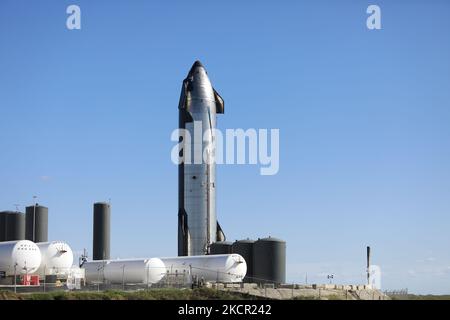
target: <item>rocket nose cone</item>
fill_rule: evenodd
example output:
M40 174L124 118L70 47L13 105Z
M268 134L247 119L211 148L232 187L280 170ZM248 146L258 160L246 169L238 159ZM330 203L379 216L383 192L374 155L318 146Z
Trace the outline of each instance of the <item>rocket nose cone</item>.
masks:
M203 68L206 72L206 70L203 65L198 59L197 61L195 61L191 68L189 72L189 75L194 75L198 69Z
M200 61L198 60L196 60L193 65L192 68L195 68L200 67L204 68L204 67Z
M200 61L195 61L186 79L185 80L187 84L186 90L190 93L190 97L194 99L201 99L214 100L214 91L206 70Z

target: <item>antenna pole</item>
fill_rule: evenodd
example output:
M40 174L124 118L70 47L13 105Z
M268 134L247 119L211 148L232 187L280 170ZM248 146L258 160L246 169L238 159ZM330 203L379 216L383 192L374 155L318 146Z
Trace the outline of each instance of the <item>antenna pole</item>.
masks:
M370 285L370 246L367 246L367 284Z

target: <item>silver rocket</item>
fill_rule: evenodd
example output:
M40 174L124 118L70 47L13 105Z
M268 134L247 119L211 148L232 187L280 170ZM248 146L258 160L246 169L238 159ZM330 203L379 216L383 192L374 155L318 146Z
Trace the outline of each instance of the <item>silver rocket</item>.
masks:
M193 65L183 82L179 104L179 128L189 132L191 139L180 139L180 155L188 149L193 153L201 149L201 161L195 161L195 155L190 157L192 161L184 161L179 165L178 188L179 199L178 218L178 256L203 255L209 253L209 244L218 241L224 241L225 237L216 217L216 197L215 158L214 141L213 131L216 127L216 114L224 114L224 101L212 86L204 66L197 60ZM200 127L202 133L206 133L204 137L196 137L196 132Z

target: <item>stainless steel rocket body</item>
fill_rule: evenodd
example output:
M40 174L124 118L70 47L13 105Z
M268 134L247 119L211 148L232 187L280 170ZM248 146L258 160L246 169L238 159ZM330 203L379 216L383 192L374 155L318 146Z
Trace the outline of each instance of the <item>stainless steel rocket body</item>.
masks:
M192 255L200 255L207 254L211 243L220 240L224 240L224 236L217 223L216 212L216 191L214 145L214 131L216 127L216 113L223 113L224 105L222 99L212 86L205 69L198 60L192 67L187 77L183 83L179 106L179 127L189 132L190 139L182 139L181 143L182 151L185 161L179 165L179 195L178 226L178 252L179 256ZM187 155L190 149L190 157Z

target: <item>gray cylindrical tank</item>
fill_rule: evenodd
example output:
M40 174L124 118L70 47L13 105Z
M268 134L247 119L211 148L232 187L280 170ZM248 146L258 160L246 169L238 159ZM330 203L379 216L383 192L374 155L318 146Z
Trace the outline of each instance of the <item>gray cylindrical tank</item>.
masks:
M243 257L247 264L247 272L245 277L243 281L248 283L255 282L253 278L254 273L253 264L253 257L254 245L255 241L254 240L246 239L247 240L243 240L235 241L232 246L232 252L240 255Z
M253 271L255 282L262 283L272 283L276 284L285 283L286 277L286 242L282 240L270 237L259 240L254 243L253 252Z
M48 242L48 208L37 204L35 205L26 207L25 233L25 238L36 243L39 242Z
M232 243L227 241L222 241L218 242L215 242L210 245L210 253L211 255L224 254L231 254L232 252Z
M19 212L9 212L6 216L6 232L5 241L25 240L25 216L23 213Z
M108 203L102 203L94 203L93 231L93 260L110 260L110 206Z
M7 211L2 211L4 212L0 212L0 242L6 241L6 221L8 213Z

